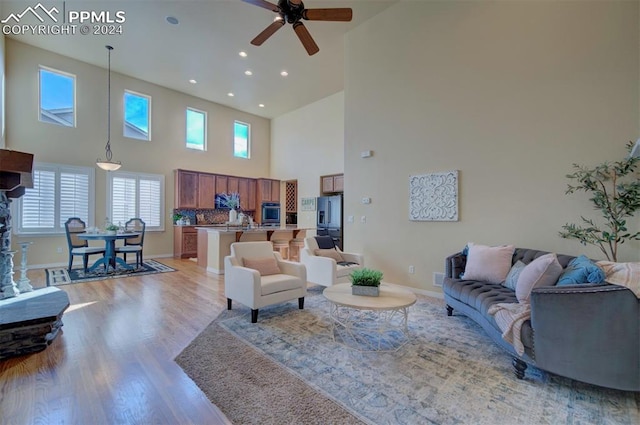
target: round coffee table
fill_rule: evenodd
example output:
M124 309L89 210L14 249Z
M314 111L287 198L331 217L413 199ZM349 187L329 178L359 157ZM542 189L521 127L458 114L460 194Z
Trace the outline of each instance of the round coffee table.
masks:
M330 303L331 332L334 340L338 339L346 345L363 351L395 351L402 347L408 340L409 336L407 323L408 317L408 308L417 302L416 295L409 290L383 282L380 286L380 293L379 297L352 295L350 283L337 284L324 289L323 294Z

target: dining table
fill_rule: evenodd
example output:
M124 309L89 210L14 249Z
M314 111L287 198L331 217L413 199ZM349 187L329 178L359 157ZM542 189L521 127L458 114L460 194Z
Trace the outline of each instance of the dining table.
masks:
M77 234L79 239L90 241L91 240L103 240L105 243L105 255L94 263L88 270L92 272L99 266L103 265L107 274L110 266L115 270L118 265L126 269L130 270L134 268L133 266L128 264L122 259L117 257L115 247L117 239L126 239L138 237L141 233L137 232L107 233L105 232L90 233L86 232L86 233Z

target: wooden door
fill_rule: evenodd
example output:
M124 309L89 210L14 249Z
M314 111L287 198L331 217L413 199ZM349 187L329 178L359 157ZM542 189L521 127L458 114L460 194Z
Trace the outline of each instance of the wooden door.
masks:
M227 193L228 189L228 176L220 175L216 175L216 194Z
M216 182L215 175L211 174L199 173L198 202L198 208L215 208L215 198Z
M271 183L271 193L270 198L271 202L280 202L280 181L278 180L272 180Z
M257 207L257 181L254 179L248 179L248 202L247 209L250 211L255 211Z
M197 208L198 177L198 173L180 170L176 170L175 187L175 197L174 202L175 208Z
M238 178L238 191L240 199L240 206L241 210L245 211L249 211L248 205L249 207L249 179L243 178Z
M228 178L228 182L227 191L230 193L238 193L239 191L239 178L229 176Z
M335 175L333 181L333 186L334 192L344 192L344 175Z
M322 193L330 193L334 192L334 180L333 176L323 176L321 180L321 189Z

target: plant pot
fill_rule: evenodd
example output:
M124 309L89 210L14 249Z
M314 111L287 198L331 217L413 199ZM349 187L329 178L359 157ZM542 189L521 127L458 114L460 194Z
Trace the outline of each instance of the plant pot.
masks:
M379 286L364 286L352 285L352 295L369 296L375 296L375 297L379 296Z
M117 233L117 231L113 230L107 230L105 233L105 234L110 235L116 235Z

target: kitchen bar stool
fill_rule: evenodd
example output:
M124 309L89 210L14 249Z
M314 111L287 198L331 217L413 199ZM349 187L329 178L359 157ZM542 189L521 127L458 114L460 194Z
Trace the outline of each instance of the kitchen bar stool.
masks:
M290 259L293 261L299 262L300 260L300 250L304 248L304 239L302 238L294 238L296 239L292 239L289 243L289 247Z
M282 257L285 261L289 259L289 244L288 240L272 240L273 248L274 251L279 252Z

